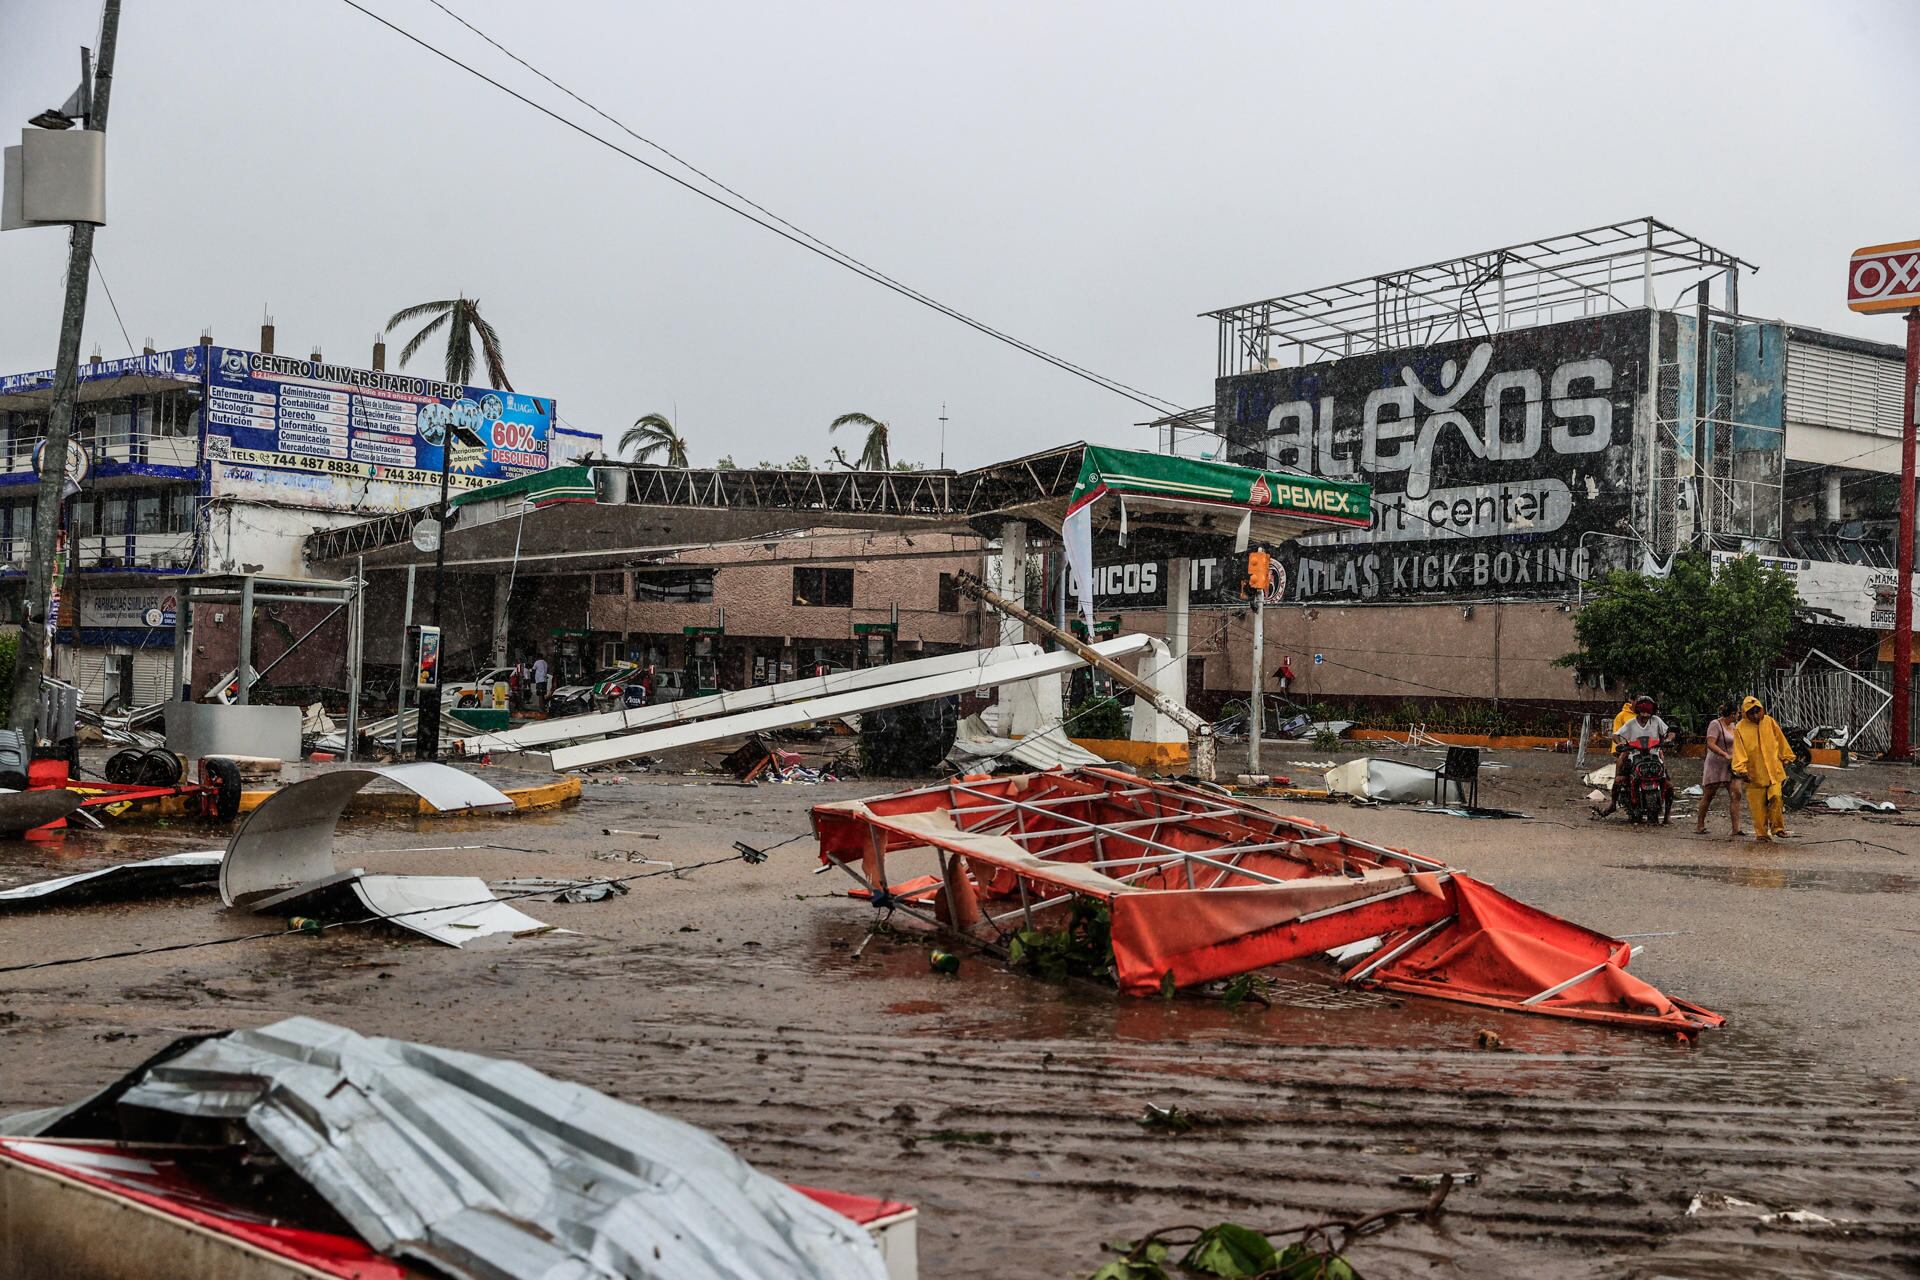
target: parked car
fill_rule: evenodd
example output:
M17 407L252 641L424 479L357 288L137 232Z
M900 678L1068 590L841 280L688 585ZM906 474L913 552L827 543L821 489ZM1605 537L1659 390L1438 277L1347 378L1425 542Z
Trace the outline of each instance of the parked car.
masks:
M653 687L650 700L638 673L625 684L622 706L634 708L655 703L678 701L690 696L688 677L683 669L655 668L652 674Z
M560 716L612 709L623 705L628 681L637 679L640 669L635 663L622 663L593 672L581 681L555 689L548 708L549 715Z
M493 690L496 683L509 683L513 668L503 665L483 671L471 680L450 682L442 687L442 705L453 708L466 707L470 708L491 706Z

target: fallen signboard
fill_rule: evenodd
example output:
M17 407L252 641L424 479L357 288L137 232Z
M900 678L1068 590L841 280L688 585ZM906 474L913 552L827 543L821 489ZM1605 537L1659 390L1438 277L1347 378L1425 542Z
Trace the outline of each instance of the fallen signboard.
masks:
M1347 982L1472 1004L1689 1035L1723 1024L1722 1016L1666 995L1625 971L1638 948L1525 905L1441 862L1190 786L1153 782L1106 768L964 778L870 799L816 805L811 814L823 861L847 871L877 906L996 946L1027 930L1056 930L1076 907L1106 912L1113 976L1121 992L1137 996L1203 984L1376 938L1380 944L1344 970ZM931 880L901 883L888 870L890 856L931 850L938 868Z

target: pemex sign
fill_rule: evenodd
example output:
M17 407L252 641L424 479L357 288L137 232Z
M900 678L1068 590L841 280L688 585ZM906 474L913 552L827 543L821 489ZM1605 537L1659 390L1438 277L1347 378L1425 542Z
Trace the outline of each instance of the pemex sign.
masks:
M1920 240L1865 247L1855 251L1850 260L1848 283L1848 307L1856 312L1871 313L1909 310L1920 306Z

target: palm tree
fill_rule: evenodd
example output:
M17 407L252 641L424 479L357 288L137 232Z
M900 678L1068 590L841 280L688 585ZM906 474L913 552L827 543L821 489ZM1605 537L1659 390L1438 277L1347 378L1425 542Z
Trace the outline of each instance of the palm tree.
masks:
M850 412L837 417L830 425L830 434L843 426L862 428L867 432L862 452L857 460L861 469L880 471L891 469L890 450L890 425L862 412Z
M445 381L458 385L473 385L476 353L474 338L478 335L480 352L484 358L488 386L512 392L513 388L507 377L498 333L480 314L478 301L460 298L419 304L397 311L387 322L388 330L424 315L436 316L408 341L398 359L403 369L428 337L450 321L445 348Z
M653 460L656 455L665 453L664 466L684 469L690 466L686 441L665 415L655 412L640 418L621 435L617 451L623 455L631 452L634 461L645 464Z

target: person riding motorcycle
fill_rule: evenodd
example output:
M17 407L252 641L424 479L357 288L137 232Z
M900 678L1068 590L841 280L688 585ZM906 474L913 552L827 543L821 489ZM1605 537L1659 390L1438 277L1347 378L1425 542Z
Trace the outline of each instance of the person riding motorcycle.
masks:
M1663 748L1670 743L1672 735L1669 726L1657 713L1657 704L1649 694L1641 693L1631 701L1633 715L1623 721L1617 718L1613 737L1615 741L1616 765L1614 780L1606 809L1595 811L1595 818L1603 818L1615 812L1626 789L1628 763L1631 749L1637 745L1647 745L1658 756L1663 757Z

